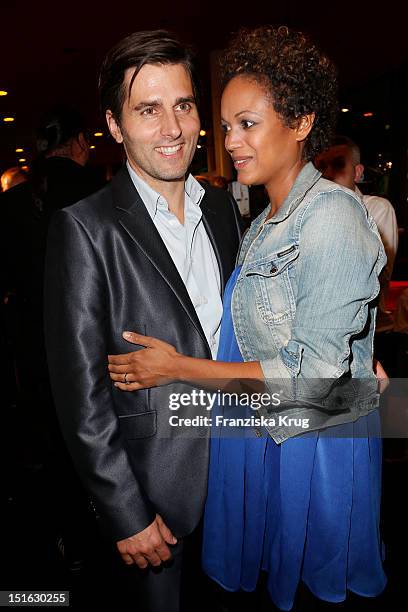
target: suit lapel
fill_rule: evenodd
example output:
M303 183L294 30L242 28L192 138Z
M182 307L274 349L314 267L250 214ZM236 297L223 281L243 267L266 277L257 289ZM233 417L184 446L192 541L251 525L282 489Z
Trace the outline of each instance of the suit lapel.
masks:
M112 180L111 185L115 205L120 223L150 261L177 297L181 305L201 336L204 342L208 346L206 338L195 310L186 288L170 255L131 179L125 166L123 166Z
M225 256L224 249L225 240L223 240L223 234L222 225L219 221L219 217L214 209L211 205L211 201L206 192L202 199L201 206L203 217L203 222L216 256L219 268L220 276L221 298L223 298L225 284L229 276L229 271L227 267L228 258Z

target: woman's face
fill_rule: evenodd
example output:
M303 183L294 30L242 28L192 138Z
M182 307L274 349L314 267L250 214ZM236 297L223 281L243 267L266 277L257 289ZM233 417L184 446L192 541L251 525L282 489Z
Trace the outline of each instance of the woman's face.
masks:
M222 95L221 108L221 121L225 134L225 146L232 158L235 167L238 173L238 182L245 184L263 184L267 187L279 181L286 181L296 168L296 175L303 164L302 157L303 141L306 136L299 136L299 129L286 127L281 118L275 111L265 89L250 77L239 76L232 79L227 85Z

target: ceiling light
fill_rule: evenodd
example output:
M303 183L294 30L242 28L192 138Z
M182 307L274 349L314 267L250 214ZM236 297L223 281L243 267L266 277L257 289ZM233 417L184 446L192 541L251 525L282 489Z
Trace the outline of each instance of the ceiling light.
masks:
M95 145L91 145L90 148L91 149L95 149Z
M17 153L21 153L25 150L22 148L16 148L15 151Z
M350 109L345 107L343 108L341 108L341 112L346 113L350 111Z
M26 159L25 158L22 158L18 159L19 164L20 163L22 163L26 162Z
M199 143L197 146L198 149L201 149L202 147Z
M103 132L95 132L94 135L96 137L101 137L103 136Z
M367 117L371 117L373 116L373 112L366 112L362 114L364 115L362 116Z
M14 122L15 118L14 120L14 117L4 117L3 120L5 122Z
M201 129L199 133L201 137L202 136L205 136L206 134L206 130L202 129Z
M0 96L4 96L8 95L8 92L4 90L0 90Z

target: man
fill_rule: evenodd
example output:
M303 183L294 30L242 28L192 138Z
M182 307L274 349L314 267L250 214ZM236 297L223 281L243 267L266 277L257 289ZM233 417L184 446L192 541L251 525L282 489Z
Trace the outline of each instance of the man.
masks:
M124 146L128 162L102 191L55 215L50 229L46 271L46 338L53 391L62 429L77 468L95 504L104 529L116 543L125 563L148 569L140 573L145 611L179 611L183 553L201 518L206 492L208 437L175 439L168 435L169 415L168 393L165 387L125 394L112 385L107 366L107 354L127 353L131 347L122 337L123 330L135 330L164 339L191 356L210 358L216 354L222 308L221 297L224 285L233 268L240 237L240 223L236 205L226 192L209 187L204 190L187 171L195 152L200 128L194 70L190 53L163 31L136 32L118 43L105 57L100 76L101 101L112 137Z
M377 317L376 332L391 330L393 325L391 314L386 310L386 295L391 277L398 244L398 229L395 211L392 205L387 199L374 195L363 195L356 185L362 180L364 167L360 159L360 149L350 138L339 136L334 139L332 146L318 156L315 162L316 167L321 171L324 177L350 189L354 191L360 196L368 211L376 223L387 255L387 263L380 276L381 290Z
M7 386L8 390L16 380L16 410L10 412L18 425L20 433L16 454L23 455L26 467L36 466L38 477L45 478L51 492L52 512L58 532L58 544L66 566L77 574L84 556L84 535L89 525L89 509L87 500L63 443L51 394L44 341L43 318L43 281L48 222L54 211L73 204L95 192L100 186L86 165L89 154L89 144L85 136L86 130L85 122L78 110L58 104L45 113L37 129L37 153L26 181L0 195L2 222L0 229L0 278L3 291L9 296L7 305L3 306L5 321L4 333L12 352L13 376Z
M86 132L84 117L75 109L62 105L57 105L45 114L39 127L37 135L37 147L39 154L33 166L33 178L39 200L41 200L42 208L48 217L55 211L73 204L98 190L102 185L87 164L89 157L90 147Z

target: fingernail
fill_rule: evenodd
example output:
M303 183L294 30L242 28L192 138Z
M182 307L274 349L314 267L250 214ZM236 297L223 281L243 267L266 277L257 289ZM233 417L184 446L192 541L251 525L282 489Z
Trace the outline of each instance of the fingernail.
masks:
M126 331L126 332L123 333L123 337L127 339L129 339L131 337L131 333Z
M118 383L114 383L114 386L117 387L119 386Z

